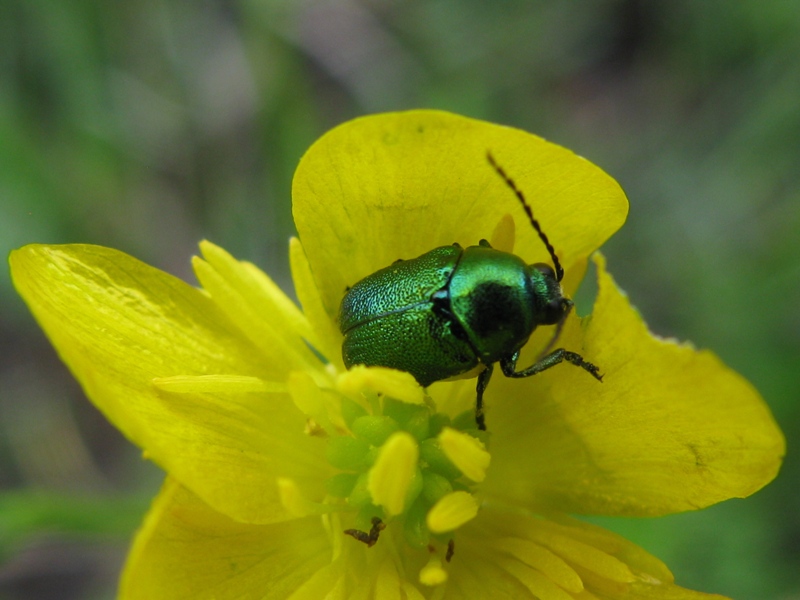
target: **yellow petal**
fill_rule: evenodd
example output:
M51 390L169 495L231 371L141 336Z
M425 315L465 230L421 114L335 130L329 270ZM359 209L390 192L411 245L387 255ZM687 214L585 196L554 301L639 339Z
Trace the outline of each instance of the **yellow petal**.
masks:
M626 564L620 560L590 545L576 540L572 537L542 526L534 526L527 532L530 539L548 548L563 559L572 564L597 574L613 582L630 583L636 579Z
M599 549L619 559L629 566L631 570L640 575L647 574L647 579L653 582L670 583L674 581L673 575L664 563L640 547L621 536L605 529L559 513L549 516L548 523L551 528L561 532L566 532L570 537Z
M453 560L449 565L446 598L492 597L493 590L508 588L505 597L553 600L609 598L635 600L653 599L672 600L722 600L719 596L708 595L674 586L671 575L659 561L631 543L606 530L556 513L547 518L537 517L523 512L506 512L487 505L476 518L459 529Z
M237 261L222 249L208 242L202 242L201 247L206 260L194 257L193 266L198 279L224 313L254 345L261 350L264 360L280 366L285 370L300 369L319 370L322 366L302 338L313 338L307 319L268 277L253 267Z
M377 570L377 575L375 578L375 586L373 598L376 600L402 600L400 580L397 569L393 560L387 557L380 565Z
M309 579L288 596L288 600L317 600L321 598L329 598L332 600L338 600L346 597L341 592L345 579L346 572L342 565L342 561L337 561L319 570Z
M509 554L525 564L533 567L546 576L558 586L570 592L579 593L583 590L583 585L579 576L562 557L544 547L529 540L511 537L499 537L490 542L492 548L497 551Z
M324 496L323 478L330 476L329 467L324 457L325 440L307 434L307 419L297 408L288 393L245 393L239 390L220 390L213 385L208 391L174 393L159 390L159 394L168 411L169 418L166 423L151 417L150 426L160 445L147 448L153 459L217 510L244 522L265 523L292 518L296 514L289 509L275 480L284 477L295 481L309 498L319 499Z
M586 359L599 365L604 378L601 384L580 369L565 363L524 381L495 377L487 391L488 421L491 425L493 464L482 490L513 504L547 505L562 511L590 514L645 516L697 509L725 499L750 495L775 477L785 450L784 439L763 400L748 382L721 363L714 354L653 336L598 260L600 290L592 317L583 323L571 318L558 345L582 353ZM527 356L519 365L526 367L533 358Z
M319 517L309 517L285 523L258 526L238 523L216 512L173 480L168 480L154 503L131 549L121 583L119 596L121 600L150 600L160 598L190 598L194 600L226 600L285 598L310 579L330 561L330 544Z
M516 222L515 252L529 262L550 261L546 250L529 223L513 193L490 166L486 157L488 150L523 191L566 268L585 257L603 243L624 222L628 203L617 183L597 167L565 149L526 132L438 111L421 110L363 117L337 127L318 140L302 158L293 181L293 215L328 315L335 316L347 286L400 258L410 259L439 246L457 243L470 246L490 237L502 215L511 214Z
M500 566L508 573L512 575L530 591L537 600L573 600L573 596L565 591L540 572L519 561L513 559L499 561Z
M673 584L663 585L644 582L633 582L623 593L616 595L615 600L638 600L642 599L651 600L730 600L726 597L715 594L709 594L687 589Z
M269 382L255 377L231 375L205 375L203 376L178 376L154 378L152 382L155 387L166 392L179 393L211 393L216 392L229 393L233 392L250 393L280 393L288 391L288 387L285 383Z
M238 261L222 248L204 239L199 245L204 258L215 269L253 306L260 308L269 320L283 321L289 331L308 339L314 335L312 328L306 317L271 278L253 264L246 261Z
M323 494L320 478L327 476L322 443L303 434L307 422L285 393L275 393L272 382L287 375L264 361L254 346L230 327L230 323L205 293L117 251L93 246L31 246L13 252L10 259L14 283L59 353L97 407L129 438L146 450L147 455L218 510L244 521L265 522L292 518L281 503L274 480L283 475L297 480L309 494Z
M299 239L293 237L290 241L290 260L292 275L297 296L316 336L311 342L324 356L341 370L345 369L342 360L342 336L336 323L336 315L327 313L303 248Z
M340 507L311 501L303 492L295 481L289 478L279 477L276 483L283 506L289 513L296 517L305 517L311 515L322 515L330 513L340 509Z

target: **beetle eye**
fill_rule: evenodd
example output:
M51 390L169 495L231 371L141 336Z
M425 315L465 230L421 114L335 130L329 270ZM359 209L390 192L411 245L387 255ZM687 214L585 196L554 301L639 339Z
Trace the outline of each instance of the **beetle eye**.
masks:
M545 263L536 263L532 265L532 268L537 270L547 277L555 279L555 272L553 268L549 265Z
M555 325L561 321L565 313L565 306L562 298L552 300L545 305L542 317L542 325Z

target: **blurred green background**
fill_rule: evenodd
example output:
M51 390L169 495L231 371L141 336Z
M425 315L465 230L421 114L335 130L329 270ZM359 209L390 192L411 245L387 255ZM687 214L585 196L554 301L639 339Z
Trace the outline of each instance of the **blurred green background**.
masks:
M612 271L656 332L714 349L763 393L788 437L789 454L777 481L751 499L731 501L701 512L648 520L601 520L667 561L682 585L743 599L800 599L800 460L792 451L800 433L800 10L794 1L681 0L564 2L445 0L162 1L12 0L0 3L0 254L30 242L88 242L116 247L192 282L188 259L204 237L261 266L288 289L287 237L293 233L289 183L300 155L322 132L343 121L366 113L417 107L441 108L526 129L571 148L603 167L621 182L632 204L628 223L605 248ZM112 598L127 545L161 480L161 473L118 434L86 400L11 287L7 269L0 271L0 600Z

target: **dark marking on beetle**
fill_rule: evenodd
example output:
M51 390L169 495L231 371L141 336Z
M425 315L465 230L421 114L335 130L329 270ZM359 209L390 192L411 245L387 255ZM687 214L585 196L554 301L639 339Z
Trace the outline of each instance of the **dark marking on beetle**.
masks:
M508 319L508 315L515 314L517 307L514 302L509 300L509 287L493 282L488 282L477 285L472 293L474 314L481 317L469 320L470 326L479 336L487 336L498 330ZM520 314L519 321L525 317Z

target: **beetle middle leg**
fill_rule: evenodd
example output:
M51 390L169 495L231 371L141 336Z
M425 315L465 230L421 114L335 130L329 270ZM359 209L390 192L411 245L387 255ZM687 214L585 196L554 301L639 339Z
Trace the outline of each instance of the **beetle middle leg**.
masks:
M489 364L478 376L477 385L477 393L475 418L478 429L482 431L486 431L485 418L483 408L483 395L491 377L493 370L493 365Z
M602 376L599 372L599 367L590 362L586 361L582 356L574 352L568 351L563 348L559 348L543 357L529 367L520 371L516 371L516 363L519 357L519 350L511 356L500 361L502 372L506 377L517 378L522 378L535 375L560 363L566 361L585 370L599 381L602 381Z

